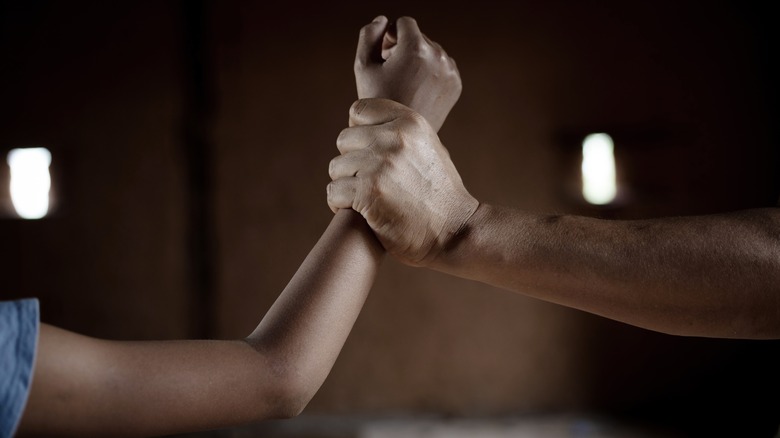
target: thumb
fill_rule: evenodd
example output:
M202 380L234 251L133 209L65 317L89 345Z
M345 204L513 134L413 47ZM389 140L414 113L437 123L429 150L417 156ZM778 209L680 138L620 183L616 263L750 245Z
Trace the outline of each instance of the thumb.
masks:
M409 47L412 47L420 43L424 38L424 37L415 19L407 16L403 16L396 21L395 26L397 29L397 40L399 44Z
M381 56L383 36L388 23L386 16L379 15L370 23L361 28L355 61L356 66L368 66L366 65L381 63L383 60Z
M408 107L402 104L392 100L381 98L364 98L354 102L350 108L349 113L349 126L364 125L378 125L390 122L413 111Z
M383 60L387 60L391 57L393 52L397 45L398 41L398 37L396 27L392 22L387 27L387 29L383 36L381 48L381 56Z

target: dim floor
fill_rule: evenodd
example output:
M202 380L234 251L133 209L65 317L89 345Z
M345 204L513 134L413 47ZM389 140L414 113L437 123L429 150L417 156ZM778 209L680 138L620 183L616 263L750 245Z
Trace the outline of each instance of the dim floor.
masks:
M571 415L556 415L529 417L480 419L458 419L403 417L360 418L346 417L304 416L293 419L267 422L236 428L176 436L176 438L248 438L252 437L273 438L545 438L683 438L683 434L625 422Z

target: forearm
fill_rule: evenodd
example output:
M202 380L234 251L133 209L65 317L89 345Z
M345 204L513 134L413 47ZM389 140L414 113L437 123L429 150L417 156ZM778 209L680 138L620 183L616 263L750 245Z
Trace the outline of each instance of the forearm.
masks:
M44 324L41 328L33 382L19 431L19 436L153 436L209 429L249 422L259 416L279 416L280 387L272 374L267 358L242 341L218 341L196 340L174 341L111 341L92 338Z
M653 330L680 335L739 338L780 338L780 209L762 209L719 215L631 221L612 221L573 216L536 215L483 204L469 222L461 237L431 266L435 269Z
M122 342L95 339L43 324L40 335L33 385L20 429L20 435L121 436L152 436L225 427L264 419L290 417L300 412L327 377L373 284L383 251L363 219L354 212L345 210L339 212L254 332L244 340L220 341L203 340Z
M272 359L274 368L281 377L293 398L293 408L299 405L301 410L321 385L330 371L356 319L373 284L384 251L361 216L350 210L340 210L334 217L328 228L304 261L287 286L256 329L247 339L252 346Z

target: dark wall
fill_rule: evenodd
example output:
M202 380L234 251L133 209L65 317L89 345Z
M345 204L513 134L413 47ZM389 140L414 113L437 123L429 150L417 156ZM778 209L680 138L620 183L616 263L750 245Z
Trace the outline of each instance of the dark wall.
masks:
M55 199L51 218L29 222L5 218L1 222L3 296L40 296L44 320L83 332L110 337L161 338L187 336L188 308L192 302L186 288L182 226L186 223L181 204L185 191L182 179L180 124L182 111L180 5L173 3L2 2L2 48L0 150L4 153L14 147L45 146L53 152L52 173Z
M766 11L725 2L473 2L456 8L442 2L398 2L386 5L364 2L299 6L241 2L2 2L0 153L17 146L44 145L53 150L56 205L51 218L32 222L0 218L2 297L40 296L45 321L90 335L124 339L245 336L255 327L332 217L324 197L328 161L336 154L335 137L346 124L348 107L356 97L352 66L359 28L378 14L410 15L457 60L465 89L440 134L470 191L481 200L536 211L595 215L613 219L708 213L771 205L777 200L776 91L770 56L776 52ZM568 410L600 411L697 428L703 433L777 427L777 402L761 403L763 395L778 399L778 343L673 337L636 328L478 284L388 261L335 367L306 413L495 415ZM584 134L599 131L613 133L626 200L617 208L593 209L574 196L579 141Z

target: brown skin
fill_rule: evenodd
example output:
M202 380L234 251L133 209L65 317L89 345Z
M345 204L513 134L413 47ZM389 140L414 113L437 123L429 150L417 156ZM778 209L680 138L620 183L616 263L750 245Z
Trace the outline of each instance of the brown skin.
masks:
M353 127L343 130L338 137L337 146L342 154L331 161L329 171L332 181L329 186L328 201L331 208L352 208L365 218L387 251L405 263L416 266L425 266L448 244L478 207L478 202L466 190L446 150L425 118L401 104L388 99L363 99L355 102L350 110L350 123Z
M656 331L678 335L725 338L780 339L780 208L763 208L715 215L624 221L601 220L587 217L545 215L480 203L469 193L435 132L416 111L387 99L363 99L354 104L350 113L350 128L341 133L338 144L341 155L330 162L331 183L327 199L331 208L351 208L364 216L386 250L400 261L413 266L422 266Z
M293 417L303 410L327 377L360 311L372 285L384 251L362 217L350 209L338 211L327 229L252 334L240 340L124 341L99 340L42 323L31 392L18 432L19 436L147 436L180 433L225 427L268 419ZM361 30L356 57L355 71L359 97L391 96L416 106L442 124L461 92L459 75L440 50L427 50L436 57L417 57L418 52L407 47L425 48L428 43L412 20L400 19L397 36L385 38L388 21L381 15ZM404 90L407 83L393 79L411 65L425 85ZM380 53L384 44L387 61L370 57L370 53ZM369 90L360 87L370 74L373 87ZM437 105L428 104L425 99L437 99Z
M274 418L287 418L299 414L326 378L342 347L372 285L383 251L362 219L358 215L338 214L334 219L287 286L253 333L244 339L232 341L215 340L151 341L126 342L95 339L43 324L41 328L33 385L20 428L20 435L119 436L150 436L210 429Z
M450 111L460 96L462 88L460 76L454 60L438 45L421 32L416 21L410 17L401 17L390 27L385 16L380 16L361 30L359 46L354 65L358 98L380 97L400 102L422 115L435 131L439 130Z

